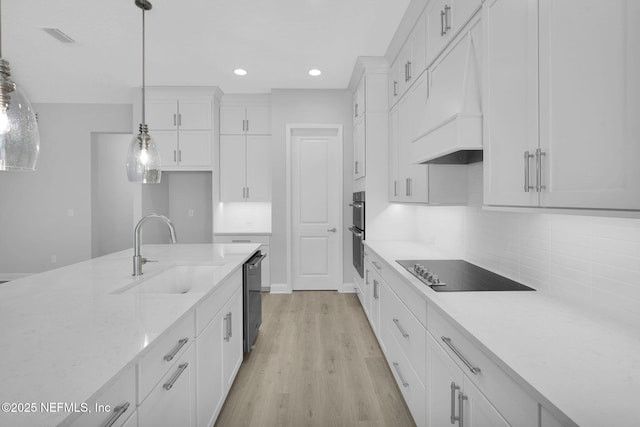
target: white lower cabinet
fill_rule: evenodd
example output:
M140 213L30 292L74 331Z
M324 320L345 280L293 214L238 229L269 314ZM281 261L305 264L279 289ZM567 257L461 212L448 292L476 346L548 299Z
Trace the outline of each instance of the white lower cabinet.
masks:
M218 415L243 359L242 276L242 270L238 269L230 278L196 308L196 358L198 370L197 379L197 427L209 427L213 425Z
M188 348L156 386L138 408L138 427L176 426L196 427L196 375L195 348L191 343Z
M427 370L428 382L426 394L427 398L427 426L442 426L452 424L456 424L461 427L501 427L510 425L492 405L489 401L469 379L431 335L427 332Z

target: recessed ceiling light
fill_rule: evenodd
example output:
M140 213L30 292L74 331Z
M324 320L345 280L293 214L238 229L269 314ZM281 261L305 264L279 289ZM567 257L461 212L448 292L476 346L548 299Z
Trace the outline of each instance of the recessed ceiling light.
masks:
M323 73L318 69L312 69L308 72L311 76L315 77L319 76Z
M239 68L234 70L234 73L239 76L243 76L247 75L247 71L243 69Z

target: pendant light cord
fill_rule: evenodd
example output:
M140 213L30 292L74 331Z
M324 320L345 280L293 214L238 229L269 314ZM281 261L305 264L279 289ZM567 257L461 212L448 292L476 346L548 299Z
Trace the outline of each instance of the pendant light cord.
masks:
M0 58L2 58L2 22L1 5L1 0L0 2Z
M145 75L145 10L146 9L142 8L142 124L146 124L145 113L145 98L146 94Z

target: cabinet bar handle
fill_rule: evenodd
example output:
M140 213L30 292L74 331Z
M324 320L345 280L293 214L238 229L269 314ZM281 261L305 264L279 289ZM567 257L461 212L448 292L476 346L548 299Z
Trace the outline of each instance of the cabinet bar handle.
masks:
M358 163L360 162L356 161L355 162L355 173L357 176L358 172Z
M394 197L397 197L398 196L397 187L397 180L394 180Z
M130 405L129 401L124 403L124 404L117 406L113 409L113 413L110 418L106 421L103 427L112 427L115 423L128 409Z
M185 344L188 342L188 338L182 338L184 339L180 339L176 345L169 354L166 354L163 359L166 361L171 361Z
M464 401L468 399L466 395L465 395L461 392L459 392L458 396L459 414L458 418L459 422L459 426L462 427L464 426Z
M374 295L373 293L374 299L378 299L379 297L379 283L378 281L374 279L374 283L373 281L374 287Z
M397 89L398 85L398 82L394 80L393 85L393 95L396 96L398 95Z
M525 151L524 154L524 192L528 192L535 187L531 186L530 185L530 158L534 157L529 151Z
M450 420L451 424L455 424L455 422L459 420L459 417L456 417L455 412L455 397L456 391L460 389L461 388L454 383L456 382L451 382L450 386L451 396L451 405Z
M412 78L412 62L410 61L407 63L408 67L408 80L410 81Z
M394 318L393 321L401 333L404 338L409 338L409 334L407 333L406 332L401 325L398 319Z
M177 162L177 150L173 150L174 158L174 162Z
M371 261L371 262L376 268L376 269L380 270L383 268L375 261Z
M251 243L251 240L249 239L232 239L232 243Z
M409 383L407 383L399 369L399 365L397 362L393 362L394 369L395 369L402 384L405 388L409 386Z
M178 116L178 125L179 127L182 126L181 115L181 113L179 113Z
M451 28L451 15L450 17L451 8L449 5L445 5L444 10L445 18L445 22L444 31L446 35Z
M173 125L176 126L177 126L177 114L173 114Z
M405 191L407 198L409 195L409 178L406 178L405 183Z
M179 162L183 161L181 159L181 150L178 150L178 162Z
M229 313L227 313L224 318L224 323L225 331L224 340L228 342L230 338L229 333Z
M231 338L233 334L232 323L232 312L229 312L228 314L229 322L228 320L229 335L228 333L229 338Z
M445 11L443 10L440 11L440 16L441 30L440 35L443 36L446 34L444 27L444 23Z
M370 272L367 268L365 271L365 285L369 285L369 274Z
M189 364L187 363L183 363L178 366L178 370L176 372L167 383L164 384L163 387L167 391L171 389L175 383L184 371L185 371Z
M539 147L538 149L537 147L535 157L536 155L536 192L540 192L546 188L542 183L542 156L546 155L545 151L544 153Z
M248 133L249 129L249 121L247 118L246 123L246 130Z
M441 338L444 343L452 350L469 369L474 375L476 375L481 372L481 369L472 365L461 353L453 344L451 338L443 336Z

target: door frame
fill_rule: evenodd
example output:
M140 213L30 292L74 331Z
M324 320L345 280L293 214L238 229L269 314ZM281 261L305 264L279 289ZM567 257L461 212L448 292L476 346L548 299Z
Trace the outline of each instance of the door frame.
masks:
M339 183L338 196L341 204L343 200L344 172L344 166L343 162L344 152L344 147L343 126L340 124L286 124L286 240L287 244L286 251L287 284L288 289L282 291L289 293L293 291L293 273L292 252L293 236L292 229L293 225L292 196L292 153L293 133L298 130L308 130L319 129L323 130L332 129L336 130L339 146L338 155L338 159L342 172L339 177ZM342 291L344 278L343 254L344 250L343 221L344 212L340 209L338 229L336 234L340 242L339 246L339 263L338 268L340 277L339 278L338 291Z

